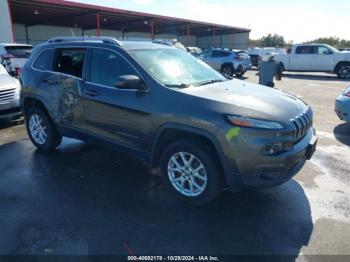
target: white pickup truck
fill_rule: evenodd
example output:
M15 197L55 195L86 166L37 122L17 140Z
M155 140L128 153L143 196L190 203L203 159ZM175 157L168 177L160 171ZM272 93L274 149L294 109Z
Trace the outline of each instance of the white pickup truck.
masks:
M334 48L328 45L324 44L298 44L293 46L289 53L281 54L275 54L274 59L281 64L283 71L322 72L328 72L337 74L339 78L344 79L350 79L350 52L346 51L341 52Z

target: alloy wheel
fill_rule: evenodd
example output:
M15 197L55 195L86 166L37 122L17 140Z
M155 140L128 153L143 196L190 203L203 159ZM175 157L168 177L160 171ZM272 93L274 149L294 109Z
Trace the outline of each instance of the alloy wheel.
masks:
M30 133L35 142L41 145L45 144L47 139L46 125L45 124L43 120L39 115L35 114L33 114L32 116L31 114L29 121L29 125Z
M206 170L203 164L198 157L190 153L186 152L178 152L173 155L169 160L167 170L169 179L173 187L180 193L185 196L192 197L198 196L204 192L206 188L207 184L207 175Z
M350 78L350 65L345 65L341 66L339 70L339 74L342 79L345 79Z

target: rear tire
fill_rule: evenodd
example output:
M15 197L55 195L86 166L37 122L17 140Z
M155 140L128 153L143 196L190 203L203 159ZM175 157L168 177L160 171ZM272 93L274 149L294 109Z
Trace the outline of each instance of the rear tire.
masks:
M168 145L163 152L160 164L160 168L161 176L167 188L179 199L187 202L193 205L200 206L207 204L216 198L220 193L223 187L223 176L218 162L217 157L213 157L213 150L209 147L203 145L203 143L195 142L193 140L186 139L174 142Z
M225 76L232 77L234 73L234 69L232 65L230 64L227 64L223 65L221 69L221 73Z
M337 75L340 79L350 79L350 63L341 63L338 67L336 71Z
M41 151L52 151L58 147L62 140L62 136L58 132L56 127L50 118L45 111L38 107L34 107L29 109L26 113L26 127L28 135L33 144Z

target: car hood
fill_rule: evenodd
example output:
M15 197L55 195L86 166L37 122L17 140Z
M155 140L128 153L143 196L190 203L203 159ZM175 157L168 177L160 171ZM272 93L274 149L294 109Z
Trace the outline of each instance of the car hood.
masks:
M0 90L12 88L18 88L19 86L19 81L17 79L7 75L3 74L4 75L0 75Z
M350 61L350 51L343 51L338 53L337 54L337 55L339 59L344 60Z
M302 113L306 111L308 107L303 101L290 94L280 90L235 79L233 80L197 87L190 87L185 89L181 89L182 92L212 101L219 102L218 106L220 113L232 114L282 122L286 122Z

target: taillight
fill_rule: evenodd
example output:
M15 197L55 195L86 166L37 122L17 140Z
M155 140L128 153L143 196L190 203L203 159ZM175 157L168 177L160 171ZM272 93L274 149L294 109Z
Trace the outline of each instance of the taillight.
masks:
M350 97L350 91L346 93L344 93L344 96Z
M16 76L19 76L21 72L21 68L17 67L15 68L16 74Z
M239 56L235 56L236 61L237 60L241 60L239 61L243 60L243 57Z

